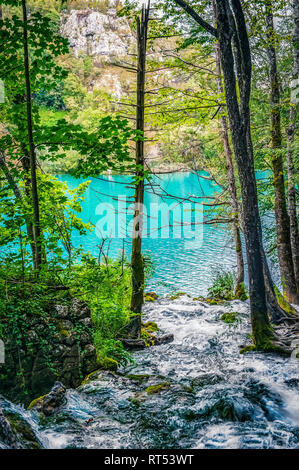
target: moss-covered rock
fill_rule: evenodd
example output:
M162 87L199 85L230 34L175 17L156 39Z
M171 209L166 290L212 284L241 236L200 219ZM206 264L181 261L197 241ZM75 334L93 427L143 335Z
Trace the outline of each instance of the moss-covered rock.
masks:
M223 299L207 298L206 297L205 302L211 305L219 305L223 304L224 300ZM230 298L229 300L231 300Z
M116 371L119 365L117 361L114 359L107 357L103 357L105 358L98 358L97 363L99 368L102 369L107 370Z
M49 393L32 401L27 409L33 409L33 408L42 413L46 416L50 416L54 414L62 405L66 403L66 389L62 383L56 382L53 387Z
M159 331L159 327L158 327L157 323L150 321L149 321L145 323L144 326L145 329L150 332L154 332Z
M8 407L7 409L0 409L0 440L10 448L17 449L38 449L42 448L42 444L35 433L30 423L19 413L12 408Z
M171 385L170 383L165 381L166 382L159 383L161 384L152 385L146 388L145 390L148 395L159 393L162 391L168 390L169 389Z
M200 296L192 298L195 301L201 301L205 303L207 303L211 305L220 305L224 303L224 300L222 299L211 298L207 298Z
M176 293L170 297L170 300L175 300L181 296L188 295L184 292L178 292Z
M145 293L145 300L148 301L154 301L158 299L160 297L154 292L149 292Z
M239 313L237 312L226 312L228 313L224 313L220 318L222 320L226 323L229 324L237 322L239 318Z
M65 303L45 306L45 310L37 313L28 311L18 323L11 317L7 318L3 328L4 330L6 352L5 371L5 380L0 380L0 393L15 402L23 402L26 406L37 396L45 395L52 387L56 381L62 382L65 386L74 388L79 386L84 377L98 368L96 351L93 342L93 330L89 307L83 301L75 299L64 300Z

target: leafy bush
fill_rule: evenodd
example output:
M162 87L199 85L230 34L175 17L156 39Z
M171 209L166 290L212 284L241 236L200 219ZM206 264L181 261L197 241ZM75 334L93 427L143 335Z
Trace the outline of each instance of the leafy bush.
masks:
M81 264L74 267L68 275L72 275L65 281L70 283L72 296L79 296L87 302L91 310L92 318L95 326L94 339L99 359L102 360L107 357L116 360L119 364L124 364L131 360L131 356L123 347L119 339L125 335L125 329L129 322L130 318L131 278L131 270L128 261L122 257L116 260L112 260L105 257L104 262L99 263L98 259L88 254L83 256Z
M44 106L47 108L57 110L65 110L66 108L63 97L63 93L64 85L62 82L58 82L55 87L50 91L43 88L34 94L34 99L36 103L40 106Z
M212 285L208 290L208 297L210 298L222 300L232 300L234 297L235 274L231 272L217 272Z

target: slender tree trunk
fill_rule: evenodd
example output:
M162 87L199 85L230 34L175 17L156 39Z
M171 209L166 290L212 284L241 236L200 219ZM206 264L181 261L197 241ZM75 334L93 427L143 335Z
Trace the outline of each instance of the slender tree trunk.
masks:
M296 124L298 100L296 93L298 93L299 81L299 0L293 0L294 29L293 36L294 61L292 74L291 89L291 97L290 108L289 125L287 131L287 142L288 146L287 157L288 185L288 206L290 221L290 232L294 269L297 287L299 290L299 238L298 223L296 205L295 171L294 162L294 143L297 126Z
M42 262L42 240L40 222L39 201L36 176L36 156L33 138L32 108L31 95L30 69L29 62L28 39L26 0L22 0L23 22L24 59L25 78L26 86L27 117L28 145L29 149L30 169L31 189L33 209L33 217L34 219L33 228L35 247L35 266L37 270L39 270Z
M1 151L0 152L0 167L5 175L6 179L14 194L16 199L22 202L22 195L14 179L6 162L5 157ZM35 247L33 237L33 232L32 223L29 217L25 216L26 229L31 248L33 260L33 265L35 261Z
M133 226L133 236L131 262L132 272L132 286L131 311L136 314L132 319L129 326L129 335L135 338L140 337L141 327L141 313L144 300L144 284L145 280L144 271L144 262L142 252L142 236L143 214L144 190L144 117L145 95L146 56L146 54L149 14L150 5L145 9L143 6L141 18L137 17L137 48L138 52L137 77L137 97L136 128L141 138L137 138L136 145L136 177L137 181L135 187L135 208Z
M26 196L30 202L32 198L31 187L30 164L30 158L26 146L22 146L23 154L21 161L22 166L24 171L24 187ZM30 241L32 251L33 255L33 266L36 271L38 269L36 261L36 247L34 233L34 225L31 218L28 222L28 234Z
M287 211L284 178L283 160L281 150L282 146L281 123L280 100L280 95L276 56L274 23L273 22L272 0L267 0L266 5L266 31L268 42L267 48L270 68L270 93L271 115L271 129L272 163L274 178L273 182L275 194L275 208L277 241L277 246L280 270L282 285L284 294L289 302L294 303L299 303L299 295L296 284L292 254L290 231L290 219Z
M227 121L226 117L222 112L221 121L221 132L227 166L229 189L231 201L233 222L233 230L237 263L236 285L235 290L235 296L238 298L244 296L244 263L240 231L239 208L235 179L232 151L229 140ZM220 52L218 42L215 47L216 57L216 71L218 76L217 80L218 84L218 93L223 95L223 88L221 75ZM214 2L213 1L215 7L215 0Z

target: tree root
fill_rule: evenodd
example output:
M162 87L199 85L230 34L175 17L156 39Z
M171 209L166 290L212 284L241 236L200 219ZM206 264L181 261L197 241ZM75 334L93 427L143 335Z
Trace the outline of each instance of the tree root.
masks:
M270 353L275 353L284 356L290 356L295 349L294 345L296 340L299 345L299 321L297 324L290 326L285 324L280 326L273 327L273 331L272 338L267 338L264 344L260 347L256 347L255 345L251 345L244 347L239 353L243 354L250 351L260 351Z

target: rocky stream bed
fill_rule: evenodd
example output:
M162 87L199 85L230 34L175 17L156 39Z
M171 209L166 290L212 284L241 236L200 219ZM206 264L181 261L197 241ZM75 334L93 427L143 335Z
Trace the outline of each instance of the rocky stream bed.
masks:
M136 449L141 448L171 449L176 448L297 448L299 444L299 411L298 407L299 363L297 359L285 358L276 355L251 352L241 355L239 349L250 341L249 306L247 302L234 301L223 305L211 305L182 296L173 301L163 298L146 304L144 311L146 319L158 323L162 334L174 334L174 340L169 343L148 348L133 353L134 363L115 372L99 371L93 374L78 389L68 389L61 405L55 413L47 416L35 409L28 410L1 397L0 406L12 424L15 447L72 448ZM8 448L14 445L4 435L3 426L0 435L0 448ZM224 313L233 313L234 323L227 323L221 318Z

